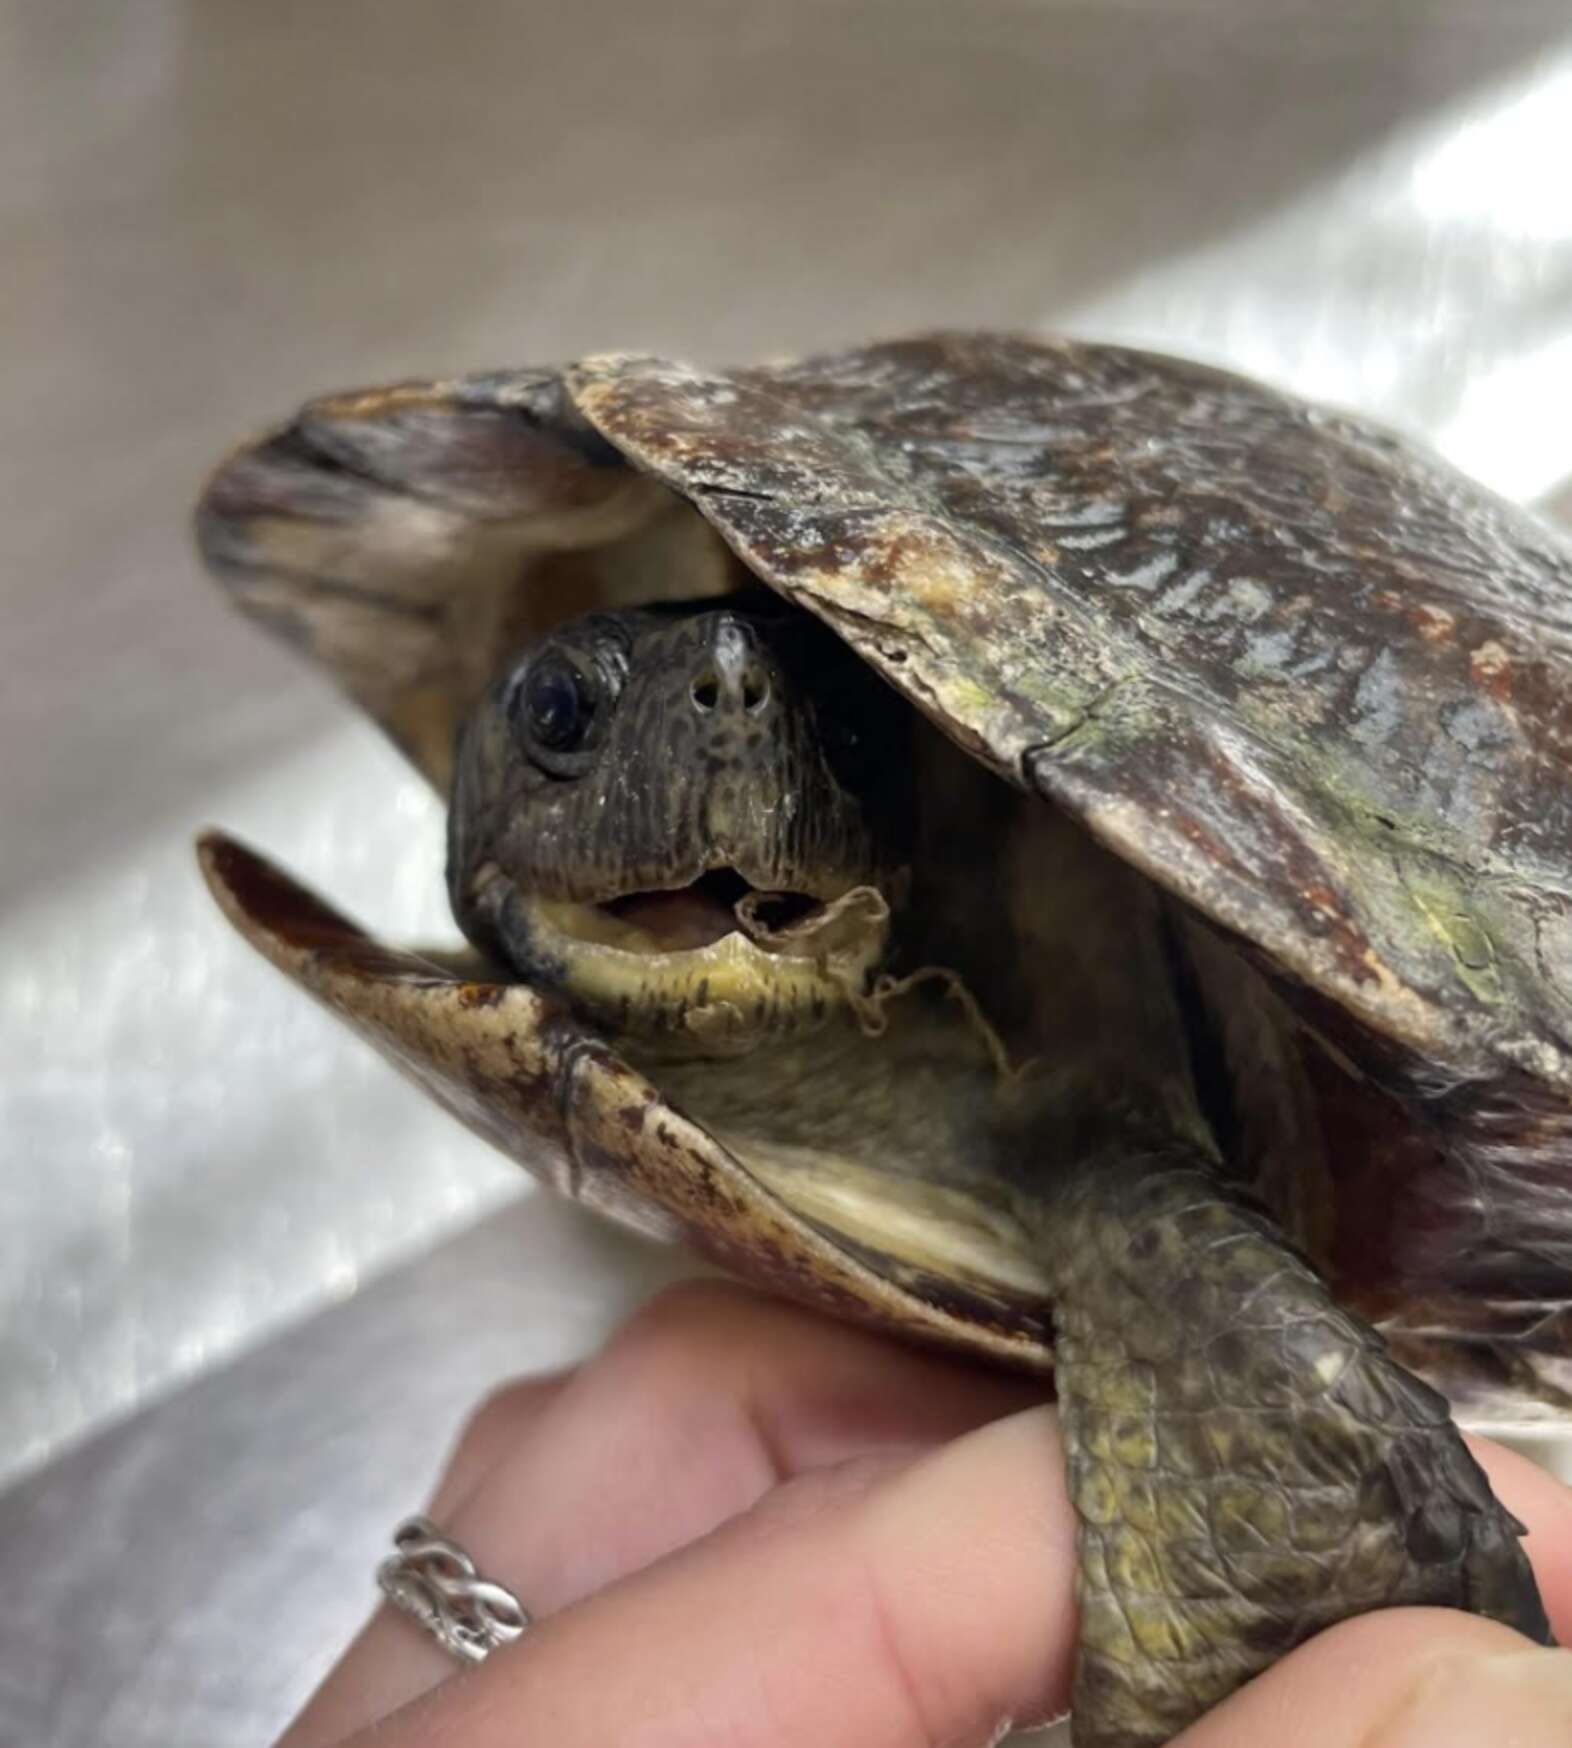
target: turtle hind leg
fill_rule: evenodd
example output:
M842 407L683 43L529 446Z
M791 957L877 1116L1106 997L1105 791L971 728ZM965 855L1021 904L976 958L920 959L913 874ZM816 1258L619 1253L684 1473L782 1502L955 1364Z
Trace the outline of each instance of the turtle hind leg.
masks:
M1334 1304L1325 1283L1256 1207L1226 1187L1193 1155L1105 1156L1067 1175L1050 1193L1042 1227L1056 1302L1059 1394L1079 1537L1080 1634L1072 1705L1075 1748L1142 1748L1164 1742L1288 1650L1337 1620L1396 1604L1452 1606L1493 1617L1546 1644L1549 1625L1513 1519L1495 1499L1440 1396L1395 1364L1375 1331Z

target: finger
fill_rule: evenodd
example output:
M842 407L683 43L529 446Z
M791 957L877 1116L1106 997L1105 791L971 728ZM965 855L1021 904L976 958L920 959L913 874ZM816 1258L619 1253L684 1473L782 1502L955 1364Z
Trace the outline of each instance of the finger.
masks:
M354 1640L279 1742L277 1748L309 1748L336 1740L439 1683L454 1671L451 1657L433 1639L411 1632L411 1624L385 1602ZM465 1506L527 1437L549 1403L569 1384L571 1372L514 1381L493 1393L469 1419L426 1510L439 1526L461 1522Z
M513 1744L524 1727L548 1734L557 1748L625 1739L666 1748L786 1748L804 1741L860 1748L990 1740L1007 1719L1028 1723L1067 1704L1073 1632L1074 1530L1054 1417L1039 1410L997 1423L892 1471L871 1474L862 1466L805 1477L704 1541L548 1621L520 1646L495 1657L475 1675L426 1696L377 1732L377 1748L411 1748L440 1737L483 1748ZM1510 1460L1497 1466L1506 1501L1552 1543L1568 1529L1572 1508L1564 1490ZM1461 1614L1442 1614L1443 1629L1521 1647L1514 1635ZM1274 1721L1284 1742L1303 1736L1302 1691ZM1375 1630L1416 1617L1404 1611L1372 1618ZM1270 1739L1252 1726L1230 1748ZM1373 1703L1394 1692L1369 1687Z
M1314 1741L1316 1748L1477 1748L1487 1743L1512 1744L1514 1748L1564 1748L1572 1739L1572 1651L1536 1649L1509 1628L1454 1611L1408 1608L1364 1616L1326 1631L1243 1689L1175 1741L1174 1748L1257 1748L1260 1743Z
M512 1387L487 1402L462 1440L428 1515L537 1616L551 1612L693 1540L745 1509L781 1480L818 1466L924 1449L1041 1397L1043 1386L914 1351L726 1283L693 1283L659 1297L587 1366L558 1379ZM403 1703L453 1671L446 1653L390 1608L383 1608L325 1683L283 1742L290 1748L329 1742Z
M440 1524L449 1522L455 1512L521 1443L544 1409L568 1384L570 1373L563 1372L514 1381L495 1391L469 1419L427 1508L427 1515Z
M855 1457L920 1450L1040 1399L1045 1386L986 1372L907 1348L727 1283L703 1282L663 1294L555 1395L522 1441L449 1526L518 1588L534 1612L551 1612L705 1534L790 1476Z
M559 1748L601 1748L606 1741L636 1741L644 1748L796 1748L803 1742L861 1748L991 1740L1006 1717L1032 1718L1063 1707L1073 1626L1073 1532L1055 1416L1039 1409L1011 1417L901 1465L857 1463L803 1477L702 1541L540 1624L524 1642L418 1700L359 1739L382 1748L426 1748L436 1740L497 1748L537 1735Z

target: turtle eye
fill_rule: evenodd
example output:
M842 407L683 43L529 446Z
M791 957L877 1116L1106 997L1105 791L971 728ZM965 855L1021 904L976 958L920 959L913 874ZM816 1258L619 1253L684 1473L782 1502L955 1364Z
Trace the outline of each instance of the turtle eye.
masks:
M570 754L582 746L592 727L597 701L590 681L576 665L558 656L548 656L531 664L509 702L509 714L530 753Z
M569 750L583 739L592 710L576 671L566 666L548 665L533 672L526 688L525 705L530 729L540 743L553 750Z

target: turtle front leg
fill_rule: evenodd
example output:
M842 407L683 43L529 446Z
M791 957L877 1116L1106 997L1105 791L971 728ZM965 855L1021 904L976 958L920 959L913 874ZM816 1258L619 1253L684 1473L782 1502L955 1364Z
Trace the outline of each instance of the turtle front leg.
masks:
M1172 1153L1097 1159L1062 1179L1048 1201L1045 1234L1056 1300L1058 1387L1079 1536L1080 1635L1071 1720L1076 1748L1142 1748L1163 1742L1301 1641L1345 1617L1400 1604L1448 1605L1492 1617L1549 1644L1548 1622L1513 1519L1498 1502L1451 1421L1445 1400L1394 1362L1371 1327L1335 1306L1324 1282L1266 1218L1192 1156Z

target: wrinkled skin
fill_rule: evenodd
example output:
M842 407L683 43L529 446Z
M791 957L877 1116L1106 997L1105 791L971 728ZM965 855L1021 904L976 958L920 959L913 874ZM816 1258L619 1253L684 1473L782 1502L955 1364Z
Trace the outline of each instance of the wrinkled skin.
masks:
M729 865L762 891L804 891L825 899L896 870L907 854L902 798L882 764L898 730L897 710L838 639L801 615L754 606L753 610L596 614L571 622L534 648L493 687L462 736L452 830L451 895L461 917L468 916L475 868L494 860L522 887L554 898L597 902L637 890L676 888ZM565 714L544 739L535 715L556 708Z
M461 735L450 831L449 886L456 915L475 943L535 985L556 988L589 1020L618 1032L681 1033L691 1010L718 992L725 971L708 955L689 962L680 949L705 947L737 929L736 904L749 895L763 926L789 922L857 888L899 889L910 853L910 797L901 739L906 711L829 632L765 598L748 607L592 614L571 622L531 649L491 687ZM828 987L759 1015L760 1037L817 1023L836 999ZM628 948L611 968L598 930ZM594 963L585 977L577 938L588 929ZM549 916L531 909L541 899L554 902ZM767 987L778 981L756 953Z
M1437 1394L1395 1364L1372 1329L1333 1303L1328 1288L1261 1210L1221 1181L1209 1141L1155 1109L1109 1107L1096 1135L1056 1127L1045 1093L1018 1095L1011 1128L1024 1190L1017 1213L1031 1230L1055 1301L1059 1389L1081 1536L1081 1631L1074 1730L1079 1748L1158 1744L1291 1647L1338 1618L1404 1602L1471 1608L1545 1641L1549 1629L1513 1521L1497 1503ZM831 900L858 884L905 882L904 858L935 840L913 829L890 694L818 627L790 613L700 609L587 616L570 623L514 664L485 697L461 738L449 873L458 914L477 941L536 987L552 988L613 1036L642 1030L628 997L608 1006L530 924L531 898L559 899L591 957L606 909L639 922L644 958L659 949L674 964L658 999L697 986L680 968L687 953L735 925L735 885L718 900L690 884L723 868L759 892ZM746 1042L745 1073L769 1079L803 1021L773 1008ZM977 953L998 931L990 910L972 923ZM815 1026L849 1024L830 1002L811 1016ZM1041 870L1047 905L1055 869Z

